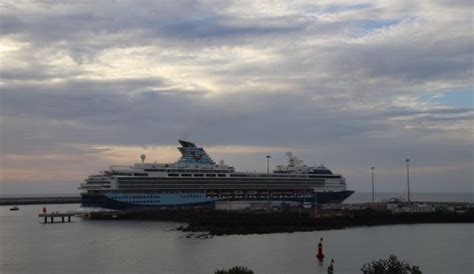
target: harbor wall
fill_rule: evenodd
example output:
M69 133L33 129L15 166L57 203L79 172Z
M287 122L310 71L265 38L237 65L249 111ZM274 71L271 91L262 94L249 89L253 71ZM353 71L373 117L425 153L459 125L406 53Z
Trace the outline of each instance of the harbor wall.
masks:
M82 197L79 196L75 197L24 197L18 198L20 197L10 198L0 198L0 205L18 205L41 204L72 204L81 203L81 198Z

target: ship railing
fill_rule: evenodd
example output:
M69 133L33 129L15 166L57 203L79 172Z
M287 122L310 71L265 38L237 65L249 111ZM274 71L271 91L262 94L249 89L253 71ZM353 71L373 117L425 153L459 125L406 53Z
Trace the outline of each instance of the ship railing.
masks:
M89 175L89 178L96 178L105 177L105 175L101 174L99 175Z
M79 188L80 189L88 190L97 189L101 189L105 186L101 185L95 185L85 184L81 184Z

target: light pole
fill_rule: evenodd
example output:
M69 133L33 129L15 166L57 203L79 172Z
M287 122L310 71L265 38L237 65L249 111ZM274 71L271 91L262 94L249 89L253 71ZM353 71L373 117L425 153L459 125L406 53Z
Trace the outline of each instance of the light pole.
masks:
M410 184L409 169L409 165L410 159L408 158L405 160L407 164L406 166L407 170L407 186L408 202L410 203L411 199L410 201Z
M266 155L267 163L267 180L270 180L269 171L269 161L271 157L270 155ZM271 196L270 187L268 190L268 207L270 210L271 206L270 201L271 200Z
M372 166L371 169L371 174L372 190L372 203L376 202L375 201L374 190L374 168L376 168Z
M267 160L267 177L269 177L269 161L271 157L272 156L268 155L266 156Z

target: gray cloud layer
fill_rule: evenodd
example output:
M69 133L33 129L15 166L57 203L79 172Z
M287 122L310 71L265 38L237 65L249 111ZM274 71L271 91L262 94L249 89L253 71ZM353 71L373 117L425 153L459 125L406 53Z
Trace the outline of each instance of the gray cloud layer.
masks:
M419 170L417 191L472 191L473 137L473 108L437 103L423 99L427 96L455 96L458 90L472 90L473 72L472 20L468 1L434 1L419 3L408 1L364 3L326 2L297 1L293 3L185 1L162 2L150 1L126 1L104 2L10 1L0 5L0 48L1 164L5 174L13 174L23 163L19 156L34 158L51 154L74 155L89 159L95 156L90 146L147 146L175 144L177 138L188 138L207 145L241 145L291 148L310 162L323 162L345 174L352 189L365 190L367 167L376 164L380 173L382 190L403 190L403 160L410 156ZM263 169L265 163L255 154L218 154L240 169ZM84 173L104 168L110 163L103 161L94 162ZM57 161L43 159L42 168L52 170ZM65 161L64 169L73 170L74 161ZM285 159L280 155L274 158L275 163ZM12 181L11 176L5 175L3 181ZM80 179L73 176L71 186Z

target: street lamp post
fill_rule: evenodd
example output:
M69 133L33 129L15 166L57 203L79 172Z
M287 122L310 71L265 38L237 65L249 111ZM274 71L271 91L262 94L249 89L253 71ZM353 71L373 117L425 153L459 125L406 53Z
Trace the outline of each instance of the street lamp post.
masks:
M272 156L268 155L266 156L267 160L267 177L269 177L269 161L271 157Z
M405 160L407 164L406 166L407 170L407 190L408 200L409 204L411 202L410 197L410 182L409 169L409 165L410 159L408 158Z
M372 203L376 202L375 201L374 190L374 168L376 168L372 166L371 169L371 174L372 190Z
M271 157L270 155L266 155L267 163L267 180L270 180L269 171L269 161ZM271 207L270 203L271 197L271 193L269 188L268 190L268 205L269 209Z

